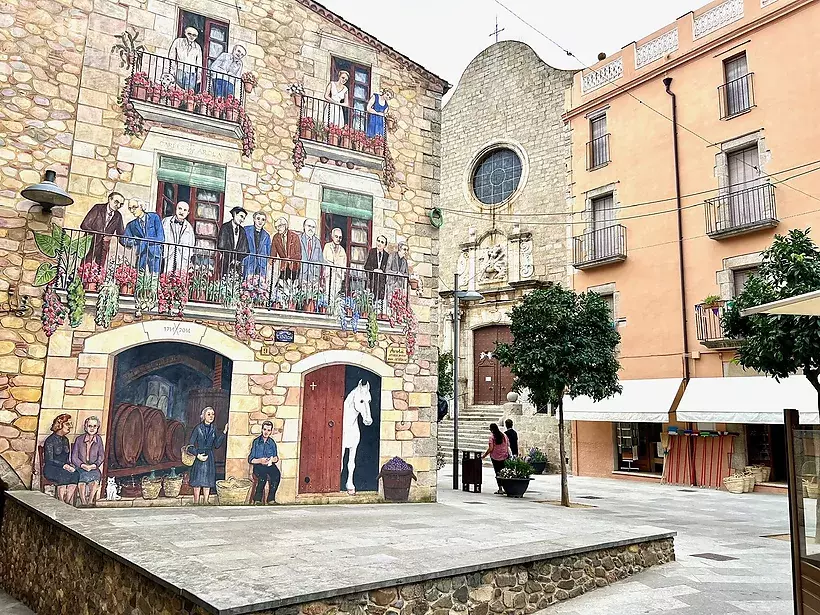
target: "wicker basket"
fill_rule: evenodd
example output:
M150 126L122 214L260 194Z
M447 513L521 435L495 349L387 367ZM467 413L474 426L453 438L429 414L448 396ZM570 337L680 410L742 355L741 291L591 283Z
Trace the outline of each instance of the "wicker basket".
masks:
M253 484L251 480L247 479L237 479L233 477L229 477L228 479L216 481L217 493L220 505L230 505L245 504L248 498Z
M731 493L736 494L740 494L744 492L744 480L743 476L730 476L723 479L723 483L727 490Z
M181 460L184 465L188 466L192 466L196 458L196 455L190 452L189 449L192 448L192 445L187 445L181 448Z
M166 475L163 479L163 488L166 497L175 498L179 496L183 481L183 476L178 476L172 477Z
M746 473L747 472L754 474L755 476L756 483L760 483L767 482L769 478L771 469L767 466L757 465L752 466L745 466Z
M144 499L151 500L157 499L158 496L162 487L162 480L158 478L152 479L148 477L144 477L141 482L142 488L142 496Z
M743 492L748 493L753 492L756 482L755 475L752 473L745 473L743 476Z

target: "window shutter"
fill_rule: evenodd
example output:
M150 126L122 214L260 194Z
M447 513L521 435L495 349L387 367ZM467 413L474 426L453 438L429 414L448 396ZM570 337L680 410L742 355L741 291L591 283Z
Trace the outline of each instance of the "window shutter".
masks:
M324 188L323 193L321 208L323 212L365 220L371 220L373 216L373 197L369 195L362 195L329 188Z
M199 162L195 162L161 155L158 173L158 179L162 181L220 192L225 192L226 174L225 167Z

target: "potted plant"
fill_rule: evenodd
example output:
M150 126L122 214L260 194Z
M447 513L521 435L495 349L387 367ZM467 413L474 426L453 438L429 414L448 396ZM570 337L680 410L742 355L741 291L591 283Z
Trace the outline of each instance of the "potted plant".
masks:
M513 458L506 461L503 468L497 476L498 482L508 497L521 498L528 488L533 470L532 466L524 460L519 458Z
M96 324L105 328L109 328L113 319L119 311L119 291L120 287L117 281L108 277L100 288L99 294L97 299L95 320Z
M703 308L711 308L714 314L717 315L719 314L719 309L723 304L723 302L719 296L713 295L708 295L703 301Z
M380 135L377 135L371 138L371 148L373 153L377 155L382 155L385 149L386 141L384 137Z
M327 143L334 146L339 146L340 140L343 132L342 128L335 124L329 124L327 127Z
M131 98L138 100L147 100L148 89L151 85L146 72L137 72L130 78L131 92Z
M206 301L206 294L208 287L208 268L204 265L198 265L200 266L193 267L189 273L191 297L191 300L196 301Z
M533 468L533 473L540 475L544 472L547 466L547 458L544 452L539 447L531 447L529 450L525 459Z
M185 111L189 112L193 112L195 107L196 99L196 95L193 90L189 89L190 90L185 91L183 96L181 108Z
M369 144L369 139L363 131L354 130L351 137L352 143L352 149L356 151L360 151L364 152Z
M164 89L162 85L157 83L155 83L149 86L148 95L150 102L157 104L160 104L164 93Z
M199 104L199 108L198 112L202 115L210 115L210 110L214 102L214 99L212 95L206 92L201 94L197 95L197 97Z
M175 108L179 108L181 106L182 102L186 95L186 91L181 88L177 86L173 86L167 90L167 101L169 105Z
M310 140L314 139L315 127L315 120L311 117L302 117L300 120L300 131L302 138Z
M341 139L341 147L347 149L351 149L351 132L350 127L345 127L342 132Z
M114 278L120 286L120 294L125 295L132 295L134 292L134 288L137 278L137 270L132 266L125 263L119 263L116 268L114 274Z
M79 276L75 275L68 286L67 293L68 313L70 326L75 328L81 325L85 304L85 292Z
M225 100L224 107L224 120L232 122L238 122L240 111L240 100L230 94Z
M297 83L293 83L295 84L291 84L287 87L287 91L292 98L296 106L301 107L302 103L302 98L304 95L304 89L302 85Z
M252 72L246 72L242 74L241 79L245 92L249 94L251 93L257 84L257 78Z
M221 98L214 98L210 110L210 115L215 118L221 118L225 110L226 104L226 99L219 97Z
M81 280L84 287L87 292L96 292L98 285L104 280L104 273L102 268L99 264L92 262L87 262L78 267L77 272Z
M184 309L188 299L188 278L185 272L175 272L164 273L160 276L157 290L158 308L161 313L169 313L174 316L183 317Z
M385 500L397 502L407 502L409 498L409 493L412 480L417 480L413 470L413 466L409 464L399 457L394 457L383 465L377 478L382 480L383 491Z

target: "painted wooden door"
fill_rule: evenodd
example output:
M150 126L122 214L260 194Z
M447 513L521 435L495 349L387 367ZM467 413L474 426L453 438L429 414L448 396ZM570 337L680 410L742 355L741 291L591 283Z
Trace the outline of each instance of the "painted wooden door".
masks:
M509 369L501 365L495 355L496 343L508 343L512 341L512 336L508 326L492 326L478 329L474 332L474 403L498 405L505 402L507 393L511 390L513 377Z
M299 467L299 493L325 493L338 492L340 488L343 404L344 403L345 365L333 365L309 373L305 376L304 385L301 441Z

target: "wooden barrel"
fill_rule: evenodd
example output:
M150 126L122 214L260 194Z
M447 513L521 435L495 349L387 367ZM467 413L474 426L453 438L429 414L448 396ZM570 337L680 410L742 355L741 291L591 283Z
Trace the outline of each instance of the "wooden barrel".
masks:
M168 460L172 461L181 462L181 450L185 443L185 428L182 422L175 420L169 419L166 426L165 455Z
M122 402L117 408L115 421L114 456L117 463L120 467L133 467L139 458L143 446L144 424L142 411L140 406Z
M162 410L145 406L141 406L144 425L142 444L142 455L146 463L153 465L161 462L165 453L166 441L166 419Z

